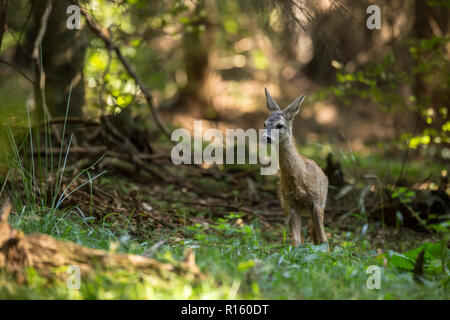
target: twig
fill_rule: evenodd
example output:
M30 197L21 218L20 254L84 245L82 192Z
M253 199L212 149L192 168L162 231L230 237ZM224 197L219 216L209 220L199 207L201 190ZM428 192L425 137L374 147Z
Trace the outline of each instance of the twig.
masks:
M26 27L29 21L30 21L34 11L34 7L36 3L35 1L31 1L30 8L30 9L25 20L24 24L23 24L19 33L19 35L17 43L20 45L21 42L22 36L24 33Z
M168 241L166 239L162 239L153 245L147 250L142 254L142 256L147 257L151 257L156 253L157 249L165 243Z
M82 118L73 117L70 117L66 118L53 118L46 121L42 121L38 126L42 126L46 124L51 124L49 125L56 124L63 124L67 123L80 124L84 124L88 126L100 126L100 123L94 120Z
M53 8L52 1L53 0L48 0L48 3L42 16L41 21L41 25L34 43L32 54L32 58L35 60L39 60L40 56L39 52L41 43L46 32L48 21L48 19Z
M158 112L154 104L152 95L146 88L141 80L131 66L127 59L123 56L121 51L119 47L112 41L111 36L108 30L97 24L87 10L81 6L78 0L72 0L72 3L79 6L82 14L85 18L90 28L105 44L107 48L111 48L116 54L118 58L127 72L134 80L144 95L149 106L155 121L157 125L170 140L171 135L169 130L164 123L160 117Z
M21 75L34 86L34 81L27 75L21 70L16 66L4 60L0 59L0 63L5 65L9 67L17 72Z

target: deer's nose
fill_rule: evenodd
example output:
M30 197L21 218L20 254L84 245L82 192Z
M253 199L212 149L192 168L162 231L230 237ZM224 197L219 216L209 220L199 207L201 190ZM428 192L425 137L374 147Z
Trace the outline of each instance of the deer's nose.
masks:
M263 141L265 141L265 142L270 144L272 141L271 136L270 138L270 134L269 134L266 132L265 132L262 137Z

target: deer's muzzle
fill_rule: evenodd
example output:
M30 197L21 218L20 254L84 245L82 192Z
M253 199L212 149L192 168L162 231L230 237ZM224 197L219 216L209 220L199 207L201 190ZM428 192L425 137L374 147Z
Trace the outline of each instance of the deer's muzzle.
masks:
M277 141L279 134L277 129L270 129L268 128L264 133L262 136L262 140L267 143L270 144L275 141Z

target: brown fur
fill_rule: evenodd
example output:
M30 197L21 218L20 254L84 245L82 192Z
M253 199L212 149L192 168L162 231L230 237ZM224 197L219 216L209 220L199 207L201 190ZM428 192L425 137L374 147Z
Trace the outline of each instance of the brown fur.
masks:
M293 242L296 247L304 242L301 236L301 216L311 216L311 235L315 244L319 244L327 241L323 223L328 185L328 179L318 165L312 160L305 157L297 152L292 142L280 143L280 186L279 184L280 198L284 216L289 219Z
M301 216L311 216L311 235L314 243L317 244L327 242L327 237L324 228L324 210L326 203L328 184L328 179L320 167L312 160L298 153L296 149L292 136L292 121L297 113L304 98L303 94L282 111L275 102L266 89L267 107L271 113L265 124L267 131L266 137L268 141L272 139L272 130L279 129L279 147L280 173L281 173L279 189L281 202L283 213L289 224L291 229L293 245L297 246L304 243L301 233Z

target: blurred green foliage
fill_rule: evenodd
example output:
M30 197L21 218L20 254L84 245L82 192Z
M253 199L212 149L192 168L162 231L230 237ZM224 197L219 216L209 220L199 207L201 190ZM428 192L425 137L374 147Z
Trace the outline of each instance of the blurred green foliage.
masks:
M400 144L409 141L409 147L414 149L420 146L426 146L431 143L444 146L450 144L450 122L448 118L448 109L450 102L450 62L447 56L446 49L450 42L450 37L433 37L425 39L412 39L407 42L410 57L413 62L411 66L405 69L393 53L388 54L380 64L371 64L362 70L350 73L343 70L341 63L333 63L338 70L336 77L337 85L327 88L321 93L322 97L329 95L333 95L348 105L355 98L367 99L373 102L388 114L397 115L409 112L416 114L419 120L415 132L403 132L399 139ZM402 91L407 85L418 89L406 96Z
M12 152L11 145L11 137L14 136L19 144L25 135L29 126L27 114L27 96L26 91L17 86L13 80L2 84L0 87L0 165L0 172L6 172L10 164L8 160Z

